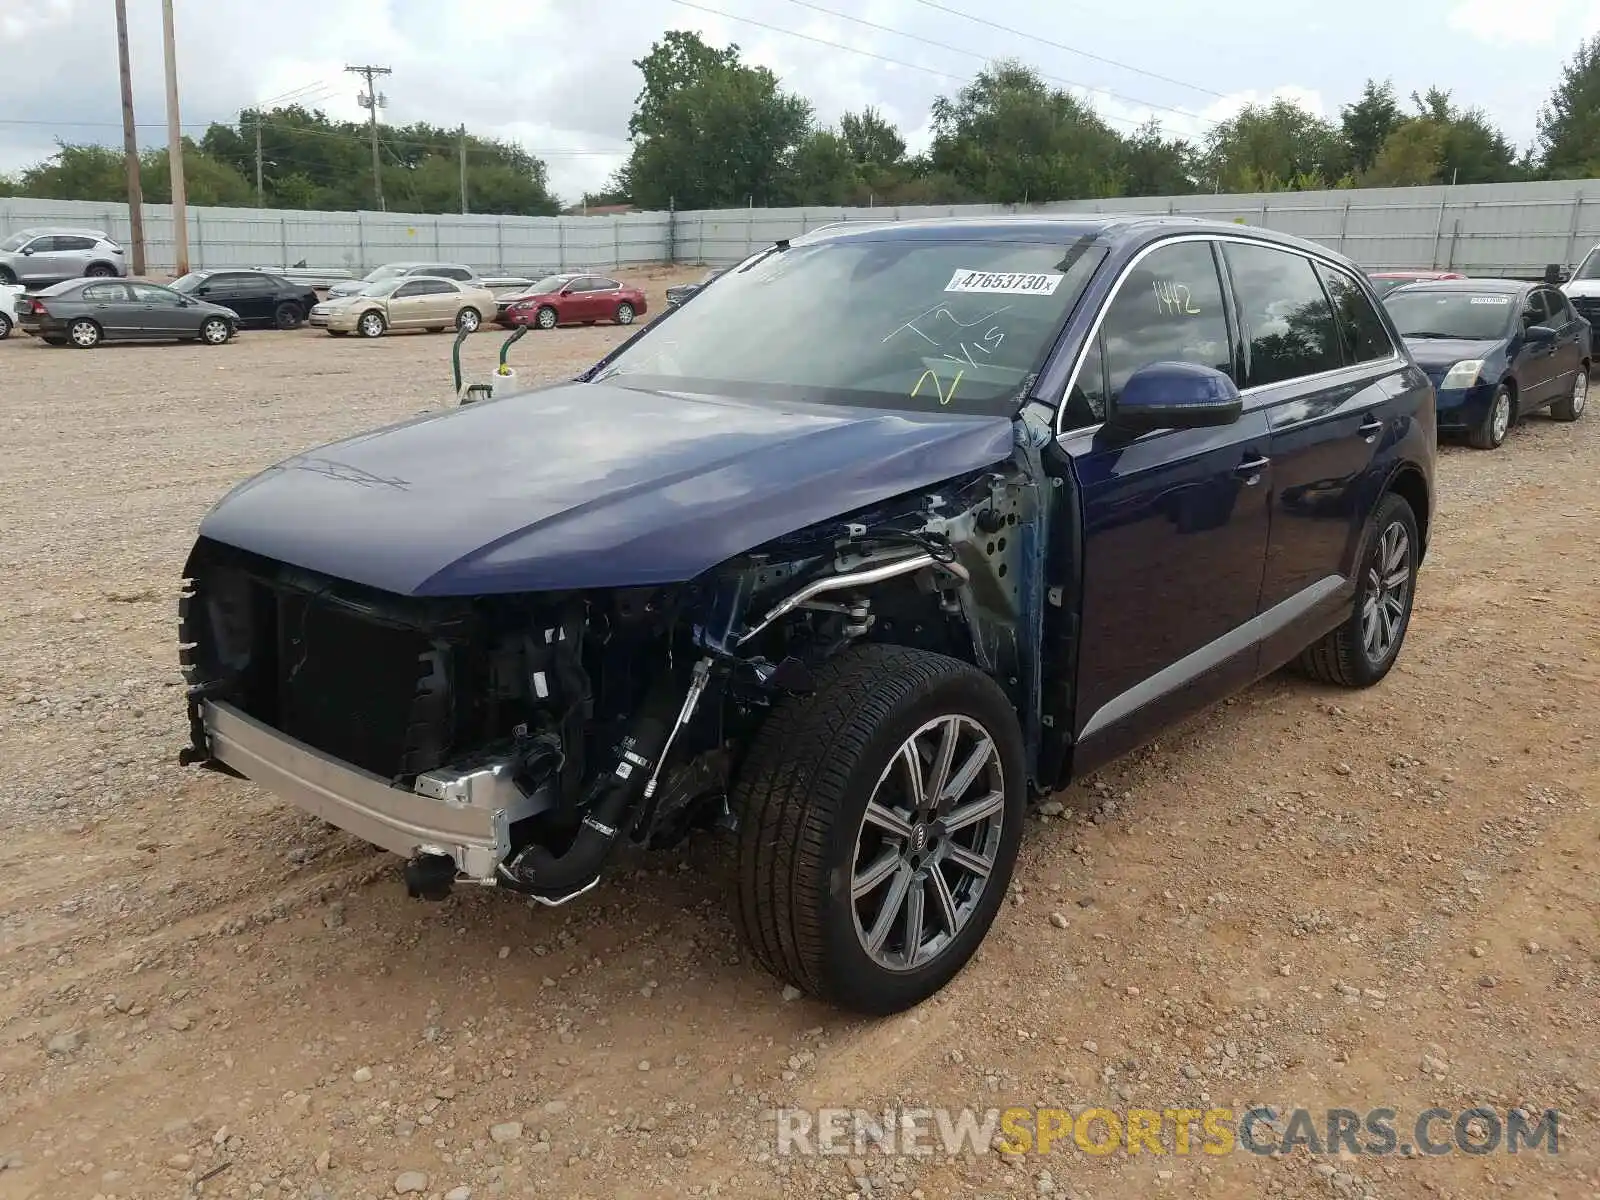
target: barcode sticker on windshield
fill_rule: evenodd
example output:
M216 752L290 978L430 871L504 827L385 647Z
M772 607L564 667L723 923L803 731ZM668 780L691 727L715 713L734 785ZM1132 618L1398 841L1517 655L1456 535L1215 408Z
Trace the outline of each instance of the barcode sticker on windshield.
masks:
M1052 296L1064 277L1061 273L1023 273L991 272L967 269L957 269L944 291L949 292Z
M1508 305L1510 302L1510 296L1484 295L1470 297L1470 303L1473 305Z

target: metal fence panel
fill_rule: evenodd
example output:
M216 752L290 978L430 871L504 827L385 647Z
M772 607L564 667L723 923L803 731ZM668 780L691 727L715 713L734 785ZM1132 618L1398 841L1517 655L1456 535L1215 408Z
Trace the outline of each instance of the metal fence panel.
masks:
M1600 240L1600 179L1449 187L1360 189L1238 195L1199 195L1053 202L1034 206L966 205L744 209L551 218L473 214L339 213L200 207L188 209L190 260L195 267L307 265L307 269L360 274L382 263L416 258L465 262L483 272L524 275L566 269L610 271L663 260L726 267L763 246L839 222L879 223L935 217L1049 213L1166 213L1258 225L1311 239L1348 255L1368 268L1451 267L1479 274L1539 275L1546 263L1572 264ZM130 236L125 204L0 198L0 238L29 225L77 225L103 229L126 245ZM145 206L146 257L152 271L170 269L175 258L169 205Z

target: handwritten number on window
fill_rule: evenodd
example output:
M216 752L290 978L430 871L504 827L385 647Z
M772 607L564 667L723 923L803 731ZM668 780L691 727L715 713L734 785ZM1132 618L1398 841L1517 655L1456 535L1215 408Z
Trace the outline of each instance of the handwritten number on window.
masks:
M1193 302L1191 290L1186 284L1167 280L1157 280L1151 283L1156 300L1157 312L1163 315L1199 315L1203 310Z
M931 383L941 406L947 406L953 401L958 387L964 375L964 369L958 371L946 390L935 371L931 369L924 371L910 392L910 398L915 399L921 394L925 384Z

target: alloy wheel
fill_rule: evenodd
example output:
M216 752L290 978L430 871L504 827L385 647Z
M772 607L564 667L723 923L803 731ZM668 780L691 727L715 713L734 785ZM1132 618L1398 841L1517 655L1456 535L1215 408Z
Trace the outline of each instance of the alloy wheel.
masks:
M1392 653L1403 633L1410 600L1411 578L1411 537L1402 522L1394 521L1387 526L1380 536L1367 571L1366 597L1363 602L1361 622L1363 649L1371 663L1382 663Z
M1504 438L1509 428L1511 420L1511 401L1509 393L1502 392L1496 395L1491 427L1493 444L1498 445Z
M72 325L69 332L72 343L81 348L91 348L98 344L101 336L99 328L92 321L79 321Z
M537 322L540 328L548 330L554 328L557 323L557 315L553 309L546 308L541 310L538 314Z
M971 717L947 715L926 723L902 743L876 783L857 834L851 873L851 900L859 943L875 963L893 972L923 969L947 949L975 913L995 871L1005 815L1005 786L999 748L991 735Z
M374 338L380 336L383 331L383 321L376 313L368 313L361 318L360 330L364 337Z
M1574 387L1571 408L1574 417L1581 415L1585 406L1590 381L1586 369L1580 369Z
M202 331L203 338L211 345L220 345L228 340L229 332L227 324L216 317L207 321Z
M457 324L458 329L468 332L475 332L479 327L481 318L475 309L463 309L458 317Z

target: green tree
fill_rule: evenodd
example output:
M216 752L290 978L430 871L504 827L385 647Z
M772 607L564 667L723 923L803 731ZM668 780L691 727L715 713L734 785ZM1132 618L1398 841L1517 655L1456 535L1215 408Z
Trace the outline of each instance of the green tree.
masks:
M1288 100L1280 98L1267 105L1247 105L1234 117L1217 125L1208 135L1204 171L1205 179L1220 191L1231 192L1310 190L1337 185L1347 173L1350 155L1338 128Z
M1383 187L1428 185L1439 181L1444 159L1446 129L1439 122L1424 118L1406 119L1389 134L1372 163L1361 177L1361 185Z
M934 137L931 166L977 196L1006 204L1120 195L1122 182L1121 140L1090 107L1064 91L1050 89L1034 69L1014 60L989 65L953 98L936 98L932 109Z
M57 140L57 153L45 161L23 171L19 181L19 194L36 198L84 200L107 202L125 201L127 197L127 180L123 154L106 147L91 145L73 145Z
M816 129L806 136L785 159L782 181L776 192L778 204L800 206L848 204L866 199L867 189L860 166L855 160L845 137L831 129Z
M1369 78L1359 100L1341 109L1341 128L1350 153L1352 167L1357 174L1370 170L1388 139L1405 118L1391 82L1386 80L1380 84Z
M704 208L770 202L783 191L785 166L811 131L811 108L806 100L782 91L771 70L742 64L736 44L720 51L708 46L693 32L670 31L637 63L645 81L629 125L632 150L617 185L645 208Z
M1159 122L1153 118L1123 141L1122 154L1123 173L1127 196L1156 196L1185 194L1195 190L1195 148L1185 140L1164 138Z
M1437 182L1471 184L1513 181L1520 176L1516 149L1481 109L1463 109L1451 104L1451 92L1431 87L1425 94L1412 93L1420 118L1434 122L1442 130L1441 161Z
M1580 45L1572 60L1563 66L1561 78L1540 114L1538 124L1542 171L1550 178L1588 178L1600 176L1600 33Z
M902 166L907 145L898 130L874 108L868 107L857 113L847 112L840 118L840 133L852 160L859 165L877 168L892 168Z

